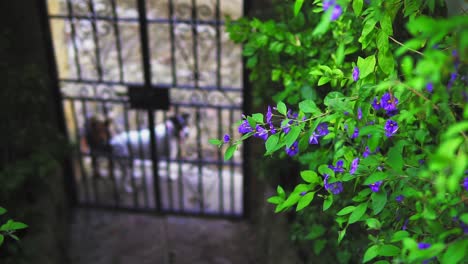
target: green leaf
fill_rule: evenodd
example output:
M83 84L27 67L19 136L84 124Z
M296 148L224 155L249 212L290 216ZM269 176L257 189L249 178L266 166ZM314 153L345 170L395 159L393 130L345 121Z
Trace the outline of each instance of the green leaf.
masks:
M368 218L367 220L366 218L366 223L369 228L372 229L379 230L381 228L381 224L379 220L375 218Z
M317 85L320 86L321 86L329 82L330 82L331 79L330 78L326 76L322 76L319 80Z
M305 100L299 103L299 109L305 113L319 114L321 113L320 109L316 106L315 102L311 100Z
M327 242L327 240L321 239L319 240L315 240L314 242L314 246L313 250L315 255L319 255L323 250L324 249Z
M402 144L397 144L391 148L388 152L387 157L387 163L390 167L391 168L398 172L401 172L403 167L404 162L403 159L403 155L402 155L404 144L400 143Z
M286 148L287 146L288 148L296 141L300 134L301 130L301 128L297 126L292 126L290 131L289 132L285 137L284 139L286 144Z
M346 228L340 231L338 231L338 244L341 242L344 237L346 233Z
M319 237L326 233L326 230L328 230L321 225L315 224L313 226L312 224L311 230L307 235L305 238L308 240L314 240Z
M378 54L378 60L380 69L386 74L389 75L393 72L395 64L394 57L390 50L386 50L388 51L379 51Z
M397 242L403 240L405 238L409 237L409 233L408 232L404 230L400 230L400 231L395 232L392 237L391 242Z
M374 69L376 64L376 60L374 55L368 57L365 59L360 58L362 57L358 57L358 59L357 63L360 73L360 79L362 79L374 72Z
M301 9L304 2L304 0L296 0L294 6L294 16L298 16L297 15Z
M396 256L400 254L401 249L393 245L383 245L380 249L378 255L380 256L389 257Z
M4 240L4 237L1 233L0 235L0 247L2 245Z
M263 118L264 118L263 114L259 113L256 113L252 115L252 118L256 121L254 122L262 124L264 123Z
M311 183L319 183L321 180L318 176L316 172L315 171L307 170L305 171L301 171L300 176L301 174L301 178L306 182Z
M309 192L302 196L302 197L299 201L296 208L296 211L300 211L301 210L307 206L311 203L314 197L315 193L313 192Z
M459 218L460 220L466 224L468 224L468 213L466 213L462 214Z
M227 148L225 153L224 160L227 161L232 158L233 155L237 148L237 145L232 145Z
M223 141L222 141L218 139L209 139L209 142L210 144L218 146L223 144Z
M328 195L325 199L323 203L323 211L325 211L330 208L330 207L333 203L333 197L332 195Z
M388 35L393 35L393 31L392 22L390 15L387 13L385 13L383 17L380 21L380 25L381 25L383 31Z
M383 209L385 206L387 202L387 195L385 191L381 190L378 192L376 192L372 193L371 197L372 203L372 208L374 215L376 215L380 213Z
M312 33L313 36L318 36L324 34L328 29L331 21L330 20L332 10L331 9L333 8L331 8L328 10L322 15L321 20Z
M379 250L380 250L380 246L378 245L374 245L370 247L369 247L364 254L363 261L363 263L367 262L373 259L378 256Z
M340 210L337 214L339 216L346 215L351 213L357 208L354 206L348 206Z
M284 203L281 205L285 208L288 208L292 206L298 202L301 197L299 193L293 193L295 192L291 193Z
M349 218L349 219L348 223L351 224L356 222L360 220L361 218L365 213L367 209L367 203L363 203L359 205L355 208L355 209L351 214Z
M375 183L375 182L383 180L387 178L387 174L383 172L376 172L372 174L364 181L363 185L367 185Z
M277 188L277 192L280 197L284 199L286 195L284 189L280 186L278 184Z
M278 134L274 134L269 137L268 138L265 143L265 145L267 153L269 153L273 151L277 145L279 140L279 138Z
M281 101L277 103L277 108L278 112L284 115L288 114L287 113L287 109L286 105L282 102Z
M356 16L359 16L361 14L363 5L363 0L354 0L352 5L353 9L354 12Z
M274 196L269 198L268 197L267 202L274 204L279 204L283 202L284 200L284 199L278 196Z
M5 208L1 207L0 208L0 215L2 215L6 213L7 211Z
M442 258L441 263L448 264L454 264L459 263L464 259L466 260L467 255L468 251L468 240L464 239L466 240L461 240L457 241L450 245L445 253Z
M17 230L24 229L28 227L29 226L21 222L16 222L14 220L10 226L10 230Z

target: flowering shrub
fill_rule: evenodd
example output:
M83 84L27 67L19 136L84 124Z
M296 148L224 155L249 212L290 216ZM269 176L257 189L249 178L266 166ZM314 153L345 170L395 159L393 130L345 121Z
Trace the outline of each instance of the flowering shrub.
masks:
M305 166L300 175L303 181L288 194L278 185L277 194L268 200L280 212L295 208L297 212L311 206L316 213L332 211L339 229L336 235L338 243L345 239L347 230L353 225L361 225L368 230L369 245L362 256L362 262L377 260L381 263L420 262L439 261L443 263L456 263L468 258L468 140L468 75L468 20L466 16L434 17L434 12L445 7L445 2L434 0L370 0L337 0L313 1L296 0L287 24L243 19L230 25L229 31L233 40L243 43L248 67L252 69L251 79L262 79L266 69L271 69L270 76L272 81L281 83L285 89L272 97L278 103L266 109L265 115L261 113L246 115L239 121L238 132L243 135L239 140L210 140L220 147L227 144L225 159L229 159L244 140L252 136L264 141L266 156L275 155L299 160ZM406 30L401 25L401 21L406 21ZM341 207L329 210L334 204Z

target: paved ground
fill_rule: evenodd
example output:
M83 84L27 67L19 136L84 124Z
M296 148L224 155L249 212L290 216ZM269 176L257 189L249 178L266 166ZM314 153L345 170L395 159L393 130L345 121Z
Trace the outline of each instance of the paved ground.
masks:
M240 221L205 219L182 217L167 217L104 211L76 209L72 220L71 227L72 234L70 252L71 264L201 264L258 263L255 254L255 237L250 227L247 223Z

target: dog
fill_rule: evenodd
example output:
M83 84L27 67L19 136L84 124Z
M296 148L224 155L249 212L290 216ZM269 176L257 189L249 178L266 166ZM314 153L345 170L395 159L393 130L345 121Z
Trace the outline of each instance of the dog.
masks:
M89 116L85 122L83 135L81 141L81 148L84 153L91 154L91 161L93 169L95 173L94 177L101 178L97 164L97 157L104 156L115 158L116 164L121 166L123 173L122 182L124 183L132 165L135 160L147 160L151 159L151 149L150 130L146 129L126 131L112 135L111 128L110 128L112 121L108 119L103 120L95 116ZM158 160L173 159L177 158L179 147L189 136L189 119L190 115L186 112L178 115L172 116L162 123L155 126L154 131L156 140L155 145Z

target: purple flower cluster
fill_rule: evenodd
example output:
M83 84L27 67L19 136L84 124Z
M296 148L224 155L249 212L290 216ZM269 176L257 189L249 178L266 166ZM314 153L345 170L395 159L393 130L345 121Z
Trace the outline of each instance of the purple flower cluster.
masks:
M328 167L333 170L333 171L337 173L341 173L344 172L343 165L344 164L343 160L339 160L336 162L336 166L330 165Z
M331 8L332 8L332 10L330 20L332 21L336 20L340 17L342 13L342 9L340 5L336 4L335 0L325 0L323 3L323 10L326 11Z
M230 135L229 134L225 134L223 138L224 143L228 143L230 140Z
M319 143L318 139L321 137L325 136L329 133L328 124L329 123L320 123L312 134L309 139L309 144L317 144Z
M340 181L332 183L328 183L329 176L330 175L326 174L324 176L324 188L328 191L335 195L341 193L343 190L343 185Z
M463 184L463 188L467 191L468 191L468 176L464 178ZM468 174L468 171L466 171L465 174Z
M385 93L380 100L376 97L374 99L372 103L372 108L373 106L374 110L378 111L381 109L385 110L387 115L389 116L393 116L398 113L398 109L397 106L399 102L397 98L393 95L389 93Z
M253 130L251 126L250 125L247 120L244 120L240 125L238 128L238 132L241 134L245 134L248 133L253 132Z

